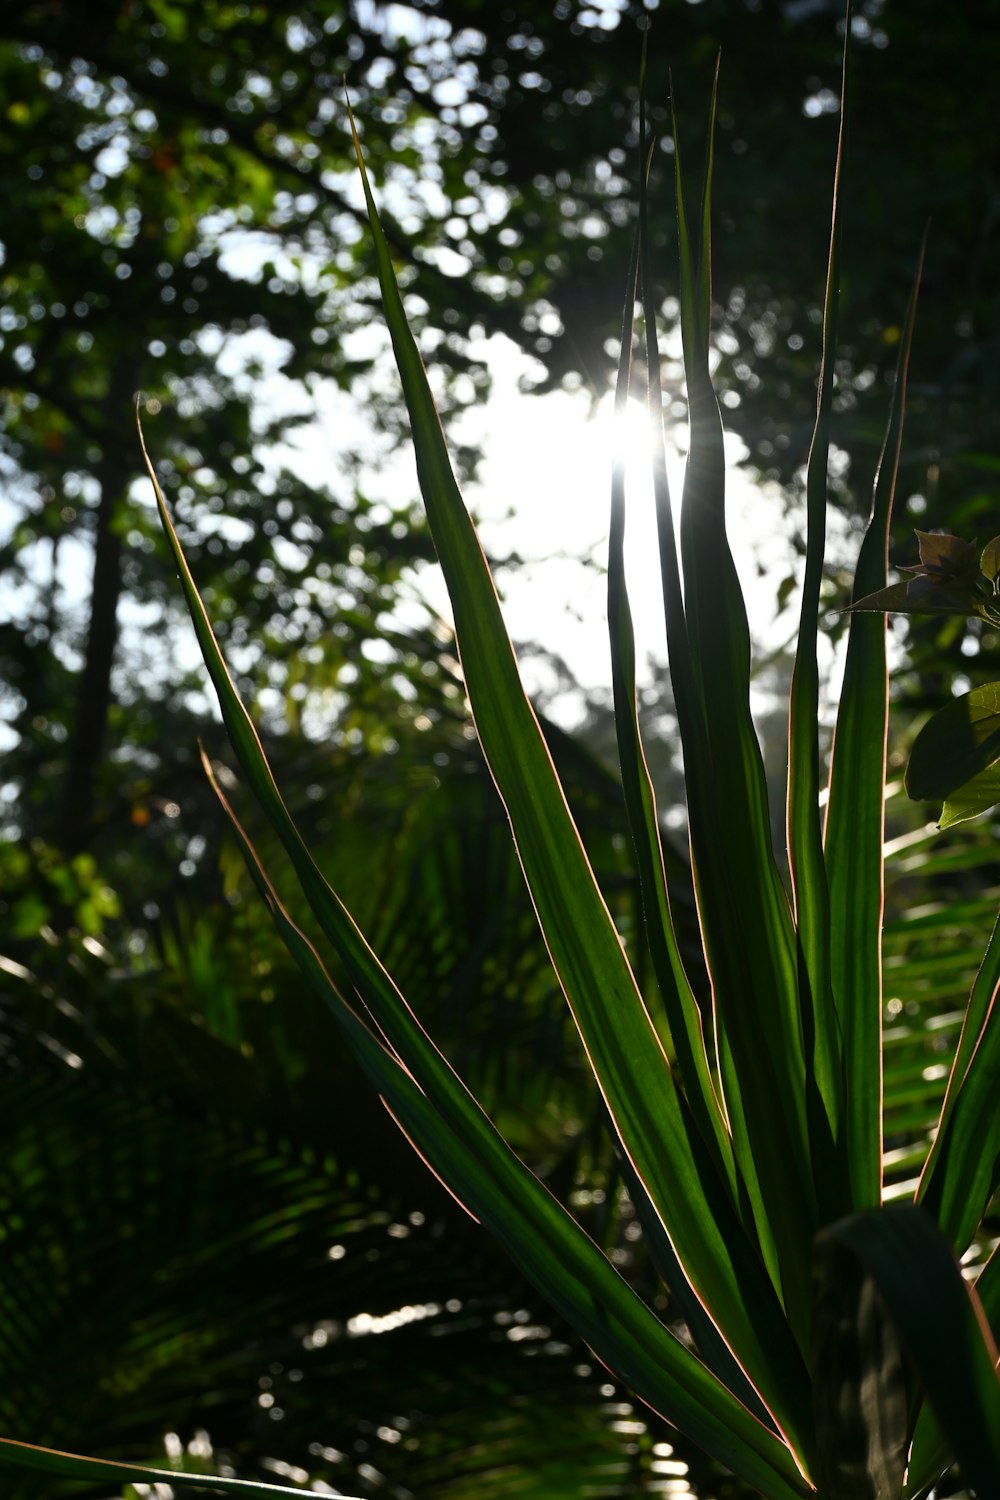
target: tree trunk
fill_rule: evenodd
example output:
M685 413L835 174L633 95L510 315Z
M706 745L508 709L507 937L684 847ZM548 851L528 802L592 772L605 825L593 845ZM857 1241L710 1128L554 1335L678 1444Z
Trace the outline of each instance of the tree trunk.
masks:
M123 545L115 523L125 499L130 471L105 452L94 472L102 490L96 514L93 579L84 665L80 675L75 716L69 748L58 842L67 854L79 853L90 844L94 827L97 777L106 746L107 728L112 702L111 680L118 635L118 607L123 585L122 570Z

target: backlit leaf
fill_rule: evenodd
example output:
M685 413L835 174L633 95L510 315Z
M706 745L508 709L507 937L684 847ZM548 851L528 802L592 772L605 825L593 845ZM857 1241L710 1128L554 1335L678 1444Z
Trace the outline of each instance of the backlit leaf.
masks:
M967 791L969 784L991 769L1000 757L1000 682L991 682L976 688L949 703L929 720L915 740L905 775L905 785L908 796L915 800L954 799L957 805L970 808L961 815L969 817L989 806L997 799L989 795L991 787L989 780Z
M90 1458L24 1443L0 1437L0 1463L83 1481L92 1486L100 1480L118 1485L133 1484L168 1485L175 1490L197 1490L234 1495L244 1500L271 1500L275 1496L303 1496L303 1489L232 1478L193 1474L142 1465Z
M983 575L991 582L995 582L1000 574L1000 537L995 537L984 547L980 561L980 568Z

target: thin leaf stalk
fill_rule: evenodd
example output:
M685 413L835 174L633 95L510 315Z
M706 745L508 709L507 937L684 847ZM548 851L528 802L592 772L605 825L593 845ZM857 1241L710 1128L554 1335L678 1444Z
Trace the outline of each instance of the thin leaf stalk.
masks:
M882 953L884 797L888 716L888 685L885 618L860 612L851 616L843 683L830 760L829 792L824 840L834 942L831 953L833 992L841 1023L846 1081L845 1144L852 1202L857 1209L878 1206L882 1197ZM858 560L854 588L857 598L885 587L890 520L901 449L907 379L926 238L924 234L903 332L887 431L874 487L872 511Z
M958 1255L963 1254L979 1229L996 1190L1000 1157L1000 1111L996 1108L1000 1092L1000 923L998 919L972 989L934 1139L915 1196L932 1215Z
M641 289L646 343L647 395L651 427L652 473L661 580L669 661L684 762L692 872L698 909L702 922L706 899L699 874L705 862L711 869L710 848L723 835L716 823L716 805L703 772L710 762L703 703L696 675L696 658L689 639L666 459L666 438L656 316L657 311L645 198L648 183L645 174L640 178L640 248ZM744 1228L758 1246L774 1286L781 1285L778 1262L755 1172L746 1173L742 1166L738 1169L735 1200ZM718 1032L716 985L703 924L703 934L712 982L713 1018ZM644 158L646 154L645 101L642 97L640 139ZM682 267L686 235L683 225L683 203L680 202ZM723 1091L719 1101L730 1125L730 1106ZM680 147L674 122L675 157Z
M789 699L789 744L787 798L787 841L800 971L799 989L807 1075L807 1112L822 1218L827 1222L849 1211L851 1203L842 1124L846 1107L842 1036L834 998L831 969L831 919L820 810L818 623L826 539L827 491L837 323L839 306L841 181L844 158L850 22L848 4L842 62L841 104L832 196L830 241L823 313L822 350L817 397L817 415L807 463L807 543L797 643Z
M638 719L634 634L624 566L625 508L625 461L616 455L612 479L608 576L608 611L616 728L627 813L635 851L645 918L645 935L681 1078L685 1079L688 1101L703 1137L712 1151L720 1177L735 1197L735 1169L727 1126L711 1077L701 1014L681 958L671 912L655 798L645 758ZM633 250L625 302L620 357L615 397L615 412L620 430L629 395L634 304L638 261L638 240Z
M616 728L626 807L635 850L645 917L645 933L668 1030L695 1123L715 1156L717 1170L734 1200L737 1192L735 1166L726 1122L711 1076L700 1013L679 952L670 906L655 799L644 755L637 712L634 635L624 567L625 501L625 459L618 453L613 466L608 575L608 606ZM672 1246L626 1159L623 1167L653 1261L682 1311L703 1358L762 1420L770 1421L765 1409L698 1299L692 1296ZM633 249L626 290L615 401L616 427L620 430L629 394L639 235ZM645 195L640 198L640 226L645 225Z

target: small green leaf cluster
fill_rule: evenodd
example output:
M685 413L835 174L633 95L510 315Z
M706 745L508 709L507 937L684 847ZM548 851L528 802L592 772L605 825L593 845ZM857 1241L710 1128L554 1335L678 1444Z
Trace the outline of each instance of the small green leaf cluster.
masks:
M974 817L1000 802L1000 683L991 681L965 693L933 715L915 739L905 775L906 790L911 799L942 802L939 826L944 829ZM976 544L947 533L928 533L917 531L920 563L903 569L913 577L862 597L850 607L857 611L978 617L994 627L1000 625L1000 536L988 542L977 561Z
M977 562L975 545L949 533L928 533L917 530L920 563L902 569L913 577L865 596L850 605L851 610L911 614L967 615L979 617L994 625L1000 624L998 576L1000 572L1000 536L988 543Z

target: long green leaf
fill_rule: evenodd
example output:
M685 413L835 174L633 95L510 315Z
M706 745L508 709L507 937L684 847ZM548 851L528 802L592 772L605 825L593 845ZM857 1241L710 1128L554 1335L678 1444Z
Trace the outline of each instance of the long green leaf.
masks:
M808 1344L808 1247L818 1218L805 1105L805 1066L798 1004L795 942L788 902L773 855L763 765L749 709L749 632L741 590L726 536L723 429L709 371L710 275L710 212L715 94L713 90L698 248L688 228L676 120L674 153L680 254L680 301L690 413L690 448L682 500L681 537L689 676L695 691L677 698L684 742L693 862L707 960L712 978L720 1068L736 1158L749 1197L762 1253L802 1348ZM665 576L665 589L676 589L675 579ZM671 641L671 671L679 668Z
M532 708L522 687L489 570L451 469L447 449L420 357L406 320L357 139L355 135L387 321L411 419L418 474L432 532L453 605L459 647L479 739L511 821L515 843L553 963L623 1147L669 1235L689 1281L714 1318L779 1425L801 1454L808 1450L810 1422L804 1421L800 1362L774 1298L735 1216L727 1223L727 1197L704 1142L683 1107L670 1064L644 1006L609 913L595 881Z
M846 1141L852 1200L857 1209L876 1206L882 1199L882 1005L881 930L883 906L883 809L888 703L884 617L860 612L851 616L845 671L831 759L825 846L834 940L831 952L833 987L842 1029L847 1092ZM889 526L901 445L907 377L924 249L922 245L903 333L887 432L875 484L872 512L859 557L853 589L858 598L885 585Z
M669 901L655 799L642 746L636 692L634 635L625 574L625 461L617 456L613 469L608 576L608 607L616 728L624 794L635 851L646 921L645 933L668 1028L693 1115L706 1142L713 1148L720 1177L736 1196L735 1166L726 1124L711 1077L700 1012L681 959ZM623 1168L654 1263L681 1309L702 1357L759 1417L767 1416L758 1398L702 1306L690 1292L662 1224L646 1207L648 1201L626 1158ZM637 239L629 271L614 412L620 422L628 401L638 245ZM645 189L640 199L640 223L645 224Z
M917 1197L933 1216L958 1254L965 1250L979 1226L996 1189L1000 1172L1000 1020L1000 923L998 919L972 990L935 1137L919 1183Z
M690 831L708 854L713 831L717 848L721 847L722 829L713 823L716 809L710 773L706 725L689 641L666 458L666 443L657 328L657 300L651 269L648 216L643 210L647 184L645 172L640 179L640 258L646 350L647 395L652 438L653 482L659 558L671 678L686 771ZM734 1198L745 1230L755 1241L775 1286L781 1283L777 1255L754 1173L747 1181L738 1167ZM640 98L641 156L646 157L645 100ZM698 863L693 868L698 905L703 905L704 895L698 891ZM731 894L723 884L723 897ZM685 242L682 234L682 258Z
M637 708L634 634L625 573L625 462L616 454L613 472L608 575L608 606L616 728L624 794L636 856L646 921L645 932L670 1035L695 1120L714 1153L721 1178L727 1182L735 1204L740 1192L726 1121L711 1076L700 1012L681 959L669 901L655 800L642 745ZM622 1167L654 1264L679 1305L702 1357L759 1416L766 1413L702 1305L680 1279L678 1257L627 1159ZM644 46L640 96L640 184L639 229L628 274L614 412L621 421L629 395L638 252L648 269L648 168L650 156L646 138ZM665 514L670 546L674 542L662 441L662 413L654 315L647 336L650 346L648 392L651 417L660 428L659 462L654 465L658 516ZM674 638L674 656L685 659Z
M331 1009L361 1065L416 1149L468 1211L502 1242L522 1271L585 1338L596 1353L646 1401L710 1453L780 1500L803 1494L803 1482L787 1448L746 1409L686 1346L670 1334L617 1272L574 1219L516 1156L456 1078L466 1108L448 1119L439 1114L404 1065L388 1051L358 1017L333 982L313 946L289 916L262 867L251 842L206 764L214 787L251 873L284 942L319 996Z
M669 902L655 798L643 750L638 718L634 632L625 573L625 459L617 455L613 467L608 566L608 613L617 740L626 808L635 852L645 919L645 934L680 1073L695 1120L714 1157L718 1174L736 1197L735 1165L726 1123L711 1076L700 1011L681 958ZM621 335L621 350L615 396L615 416L620 430L629 395L638 250L637 238L629 273ZM640 197L640 224L645 225L645 186Z
M796 654L790 690L787 822L789 860L800 961L800 996L807 1076L807 1108L822 1217L827 1220L841 1216L851 1208L842 1139L845 1098L842 1040L832 989L830 908L820 813L818 618L826 539L827 492L840 274L840 211L850 30L850 4L845 21L839 130L832 199L831 235L824 303L822 354L815 426L807 464L807 549Z
M309 1492L300 1487L293 1488L246 1480L186 1473L142 1465L90 1458L0 1437L0 1463L35 1470L57 1477L80 1480L92 1486L100 1480L120 1485L131 1483L166 1484L177 1490L195 1489L235 1495L242 1500L271 1500L275 1496L295 1496L298 1500Z

